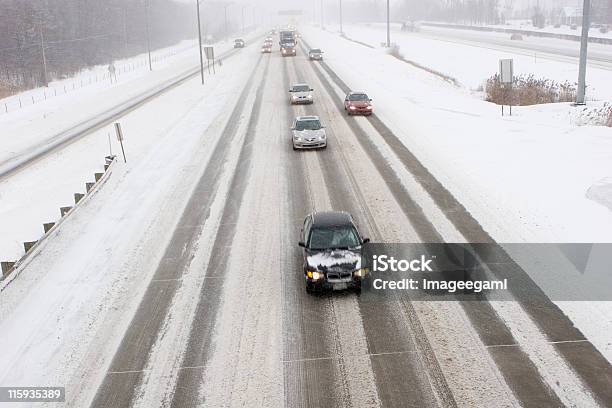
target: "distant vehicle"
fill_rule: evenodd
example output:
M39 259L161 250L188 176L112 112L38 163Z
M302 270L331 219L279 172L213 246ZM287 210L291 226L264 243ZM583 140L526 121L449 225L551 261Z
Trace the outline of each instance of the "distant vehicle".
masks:
M290 96L290 104L313 104L313 97L312 93L313 89L307 84L302 83L300 84L293 84L289 90Z
M338 290L353 288L361 291L362 282L368 275L369 270L361 265L361 247L370 240L361 236L351 215L345 212L331 211L311 213L305 218L301 232L299 246L303 248L303 269L306 291L310 293L327 289Z
M523 38L521 34L517 33L513 33L512 35L511 33L511 38L509 39L514 40L519 40L519 41L523 40Z
M322 61L323 59L323 52L319 49L310 49L308 54L309 56L309 60L314 61L312 60Z
M282 57L283 56L296 56L297 53L296 48L296 43L292 41L288 41L284 42L281 42L280 47Z
M322 125L318 116L302 116L295 118L291 128L292 132L292 138L293 150L304 149L321 148L325 149L327 146L327 141L325 129Z
M235 39L234 42L234 48L244 48L245 46L245 41L242 39Z
M345 96L344 107L346 112L347 111L349 116L350 115L360 114L365 115L371 115L373 111L372 101L365 92L351 92Z
M272 52L272 48L271 47L264 44L261 49L261 53L270 53Z

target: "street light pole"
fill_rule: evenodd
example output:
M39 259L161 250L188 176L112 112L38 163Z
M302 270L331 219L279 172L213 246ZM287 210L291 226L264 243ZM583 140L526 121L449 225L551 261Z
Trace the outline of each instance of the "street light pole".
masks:
M151 51L150 42L149 18L149 0L145 0L145 16L146 36L147 44L148 56L148 60L150 71L152 71Z
M321 25L321 29L325 29L324 24L324 17L323 4L323 0L321 0L320 5L320 11Z
M390 4L389 0L387 0L386 8L387 16L387 48L390 48Z
M241 31L244 36L245 28L244 11L246 7L246 6L243 5L241 9L241 24L242 28Z
M204 75L202 47L201 21L200 18L200 4L199 0L196 0L197 10L197 17L198 33L199 53L201 69L201 80L203 86L204 84Z
M586 72L587 56L588 36L590 25L590 8L591 10L590 0L583 0L583 15L582 30L580 54L579 68L578 85L576 99L576 105L585 105L586 83Z
M342 0L339 0L339 10L340 28L340 33L343 34L343 22L342 5Z
M43 78L44 86L48 88L48 79L47 64L45 48L45 42L44 35L42 27L42 23L39 23L39 30L41 45L41 54L43 69Z
M225 28L225 34L226 40L229 36L228 27L228 22L227 9L229 5L226 4L224 7Z

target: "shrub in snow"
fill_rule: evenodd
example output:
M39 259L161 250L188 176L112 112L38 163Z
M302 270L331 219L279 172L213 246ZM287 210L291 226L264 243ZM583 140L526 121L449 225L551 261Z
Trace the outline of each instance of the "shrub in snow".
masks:
M515 77L511 88L502 86L499 76L500 75L496 74L488 79L485 86L486 100L498 104L511 104L520 106L549 103L574 101L576 96L576 86L567 81L560 83L549 79L537 78L532 75L521 75Z

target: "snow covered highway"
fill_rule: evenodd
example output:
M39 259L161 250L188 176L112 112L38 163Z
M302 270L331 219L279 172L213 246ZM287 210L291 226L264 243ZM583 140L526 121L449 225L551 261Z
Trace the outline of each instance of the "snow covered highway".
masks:
M149 98L140 102L130 125L161 128L152 145L134 143L135 159L117 163L106 184L71 215L0 287L0 385L65 386L67 407L503 407L612 407L612 377L609 304L585 301L583 308L601 320L574 320L576 309L561 307L531 273L496 243L507 238L522 242L555 235L556 230L511 228L519 218L510 206L521 200L494 205L454 181L454 172L486 183L488 171L470 173L460 160L432 160L436 147L421 155L438 133L460 137L442 126L456 127L491 139L493 125L517 134L528 127L519 122L501 122L467 102L451 113L450 103L467 97L444 82L417 70L404 73L405 63L313 27L304 27L295 57L282 57L276 46L271 54L260 53L258 37L228 58L202 91L196 78L186 79L151 106ZM304 260L298 243L307 214L332 210L350 212L361 232L375 243L486 243L497 252L483 261L490 276L513 281L508 301L478 296L449 300L428 293L416 301L410 293L396 292L380 298L366 291L333 291L311 294L305 290ZM328 141L326 149L294 151L291 125L296 117L320 116ZM372 92L373 116L348 116L343 103L346 94L353 89ZM581 224L588 232L577 236L606 240L612 216L597 206ZM288 89L302 82L313 88L314 104L290 105ZM610 142L602 136L587 175L604 171ZM567 200L581 210L596 207L581 193ZM465 161L501 160L484 147ZM326 47L324 61L309 61L309 47ZM440 105L417 99L429 90L440 98ZM352 58L370 61L347 75ZM366 71L387 73L372 81ZM505 180L489 171L497 186Z

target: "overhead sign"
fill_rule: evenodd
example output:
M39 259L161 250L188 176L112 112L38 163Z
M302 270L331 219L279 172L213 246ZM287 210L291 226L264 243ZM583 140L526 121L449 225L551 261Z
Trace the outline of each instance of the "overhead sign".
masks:
M278 15L285 16L299 16L303 15L303 10L279 10L278 13Z
M214 47L210 46L206 46L205 48L204 46L204 50L207 60L214 60Z
M513 59L501 59L499 63L500 65L500 82L503 84L513 84Z

